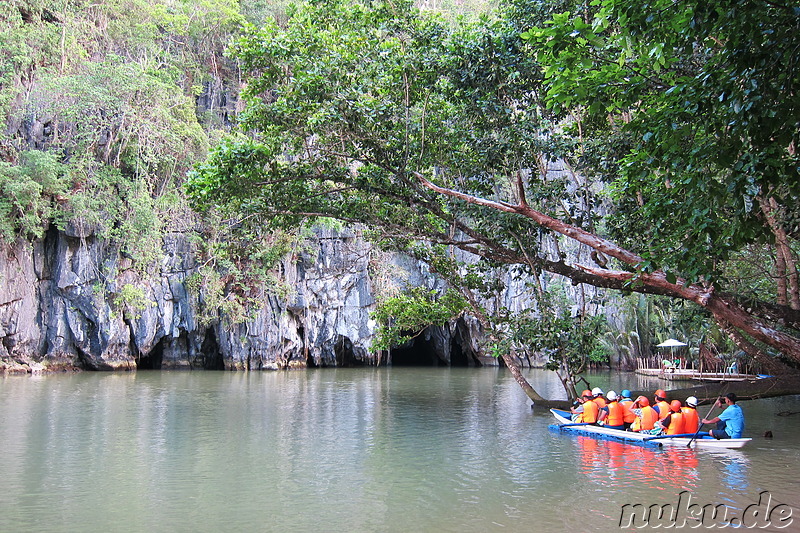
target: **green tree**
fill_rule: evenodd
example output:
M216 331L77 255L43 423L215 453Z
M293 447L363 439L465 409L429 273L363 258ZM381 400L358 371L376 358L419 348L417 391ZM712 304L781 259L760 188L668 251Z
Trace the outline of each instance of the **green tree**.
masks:
M800 77L795 50L799 44L800 8L778 2L680 1L644 1L597 0L593 17L577 16L567 12L555 16L550 23L526 34L544 67L548 105L582 123L584 136L617 140L619 145L604 144L614 155L614 198L620 208L609 223L617 242L637 251L636 267L643 275L662 274L665 282L696 290L688 299L704 305L747 352L758 352L754 339L798 362L797 320L800 298L797 276L798 198L800 194L800 161L796 149L800 135L800 99L796 96ZM761 299L744 303L746 294L729 292L737 286L730 265L751 247L767 243L774 245L776 259L777 303ZM789 332L771 322L776 319L790 328ZM710 299L702 297L703 287Z
M243 115L245 129L260 132L256 139L233 138L219 145L207 163L198 168L188 188L198 208L213 208L223 202L241 211L261 215L265 223L274 226L298 224L308 217L327 216L375 228L383 245L408 249L421 239L429 243L460 244L471 251L469 228L459 219L458 212L475 225L508 226L515 240L528 240L530 231L523 222L493 217L492 213L441 197L423 186L411 169L447 169L448 173L463 169L462 177L482 191L492 191L495 181L486 162L504 168L534 165L540 158L541 135L524 119L507 111L525 96L519 68L530 68L513 46L523 44L494 22L485 33L477 26L465 26L450 34L450 23L433 14L420 15L407 3L363 5L340 2L323 2L301 6L284 29L272 23L237 43L236 55L243 67L255 75L247 79L248 108ZM415 252L429 260L442 258L436 247L417 246ZM528 157L517 146L530 148ZM450 268L440 261L439 271ZM501 139L499 125L506 126Z
M577 385L581 380L581 375L592 364L608 363L608 351L601 341L602 337L609 329L604 315L585 316L573 313L568 303L555 291L550 291L541 295L537 300L537 310L509 316L503 325L509 343L519 346L532 346L537 351L547 356L546 369L554 371L563 385L568 398L578 398ZM501 350L510 348L501 345Z
M775 238L758 202L775 200L784 216L796 221L800 184L795 147L799 139L800 103L795 93L799 77L794 51L800 26L799 9L770 2L691 1L648 1L640 3L606 0L593 2L598 12L588 21L567 12L556 16L546 27L524 34L536 42L535 53L545 67L548 105L586 122L586 134L625 133L630 143L617 153L620 160L619 175L614 184L617 199L638 199L636 214L650 224L647 242L641 243L644 258L681 272L690 281L719 279L724 261L746 244ZM615 128L607 128L611 117Z
M54 221L58 223L64 220L65 210L56 198L64 199L69 185L65 166L59 163L57 154L34 151L26 151L21 154L19 164L15 165L0 161L0 238L6 242L13 242L16 237L36 238L42 237L49 224Z
M527 53L513 25L486 18L452 28L434 15L415 11L405 2L358 4L324 0L300 6L283 29L271 24L239 40L234 53L248 74L243 127L251 136L223 141L191 176L187 188L197 208L210 209L223 204L262 217L265 223L277 226L295 224L308 217L330 217L374 228L383 244L415 251L421 257L438 245L449 245L480 257L487 266L520 265L532 273L547 272L599 287L669 296L699 304L741 336L760 341L800 362L800 344L795 331L780 330L759 311L775 305L745 306L736 296L718 291L710 278L680 277L668 261L660 268L653 250L633 239L629 249L610 239L593 210L602 199L595 187L578 173L583 138L574 118L571 126L544 108L541 66ZM550 161L568 157L564 173L551 172ZM642 222L648 227L666 223L653 210ZM625 79L620 77L616 90L625 91ZM552 85L555 70L545 69ZM566 253L581 248L584 254ZM713 246L702 250L716 254Z
M462 314L468 306L466 300L457 292L450 289L441 294L434 290L428 290L422 287L414 287L394 295L378 299L373 317L380 325L374 348L380 350L387 350L409 341L421 334L426 328L432 325L443 325Z
M207 153L209 136L197 115L195 97L214 81L222 85L238 78L230 61L222 56L228 39L239 30L243 21L236 1L110 0L105 2L34 0L13 0L0 5L0 90L0 167L0 181L4 194L0 206L0 234L6 243L19 235L37 239L50 223L62 228L67 220L90 225L95 234L108 238L141 269L151 268L162 247L165 222L184 192L179 187L188 168ZM50 175L58 176L58 186L43 179ZM189 217L197 216L185 208Z

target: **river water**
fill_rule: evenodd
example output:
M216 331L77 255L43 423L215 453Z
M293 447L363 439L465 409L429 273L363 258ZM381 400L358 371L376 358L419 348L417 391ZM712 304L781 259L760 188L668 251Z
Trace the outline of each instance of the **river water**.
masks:
M551 416L543 409L534 409L505 369L371 368L247 373L215 372L176 372L100 373L0 378L0 531L7 532L295 532L342 532L631 531L636 525L653 524L653 516L631 515L632 506L695 504L713 506L743 521L747 510L767 509L772 515L747 514L768 530L800 531L800 413L800 396L741 403L753 441L746 449L723 452L647 448L566 435L550 430ZM552 373L531 369L526 376L539 391L554 397L562 392ZM639 377L627 374L594 376L593 386L640 388ZM690 517L686 524L708 526ZM772 440L762 437L766 429L774 433Z

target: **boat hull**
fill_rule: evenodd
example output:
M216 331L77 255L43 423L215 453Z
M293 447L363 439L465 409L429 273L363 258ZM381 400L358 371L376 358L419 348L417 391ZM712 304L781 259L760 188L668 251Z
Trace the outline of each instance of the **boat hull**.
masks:
M717 449L732 449L744 447L752 438L725 439L718 440L708 436L694 438L685 436L665 437L607 428L602 426L582 424L575 424L570 420L568 412L555 409L549 409L559 424L549 426L553 429L579 434L595 436L601 438L621 441L633 444L656 446L678 446Z

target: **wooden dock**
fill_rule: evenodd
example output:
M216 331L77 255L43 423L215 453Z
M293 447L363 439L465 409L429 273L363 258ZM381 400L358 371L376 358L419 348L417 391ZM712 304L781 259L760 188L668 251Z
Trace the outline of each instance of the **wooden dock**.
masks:
M642 368L635 370L635 373L648 376L655 377L671 381L709 381L713 382L736 381L742 381L758 379L760 376L749 374L714 372L703 372L692 369L663 369Z

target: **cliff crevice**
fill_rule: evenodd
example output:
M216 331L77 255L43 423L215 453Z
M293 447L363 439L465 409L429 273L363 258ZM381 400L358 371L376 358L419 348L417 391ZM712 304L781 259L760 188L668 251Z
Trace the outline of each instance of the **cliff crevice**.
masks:
M186 280L197 273L196 249L182 231L165 232L161 260L151 273L132 268L132 262L116 245L97 236L93 227L72 222L62 231L51 227L43 238L32 242L21 239L0 250L0 371L21 373L71 370L200 369L255 370L373 365L391 362L389 355L376 353L370 348L377 325L369 314L375 303L374 273L369 272L372 246L354 231L317 229L300 251L285 257L279 266L285 281L294 290L285 298L267 290L261 306L245 321L234 321L220 312L209 325L200 320L202 298L191 289ZM480 328L476 321L461 319L455 323L426 330L423 341L435 364L482 365L479 344ZM386 253L396 283L422 284L432 288L439 283L421 263L405 257Z

